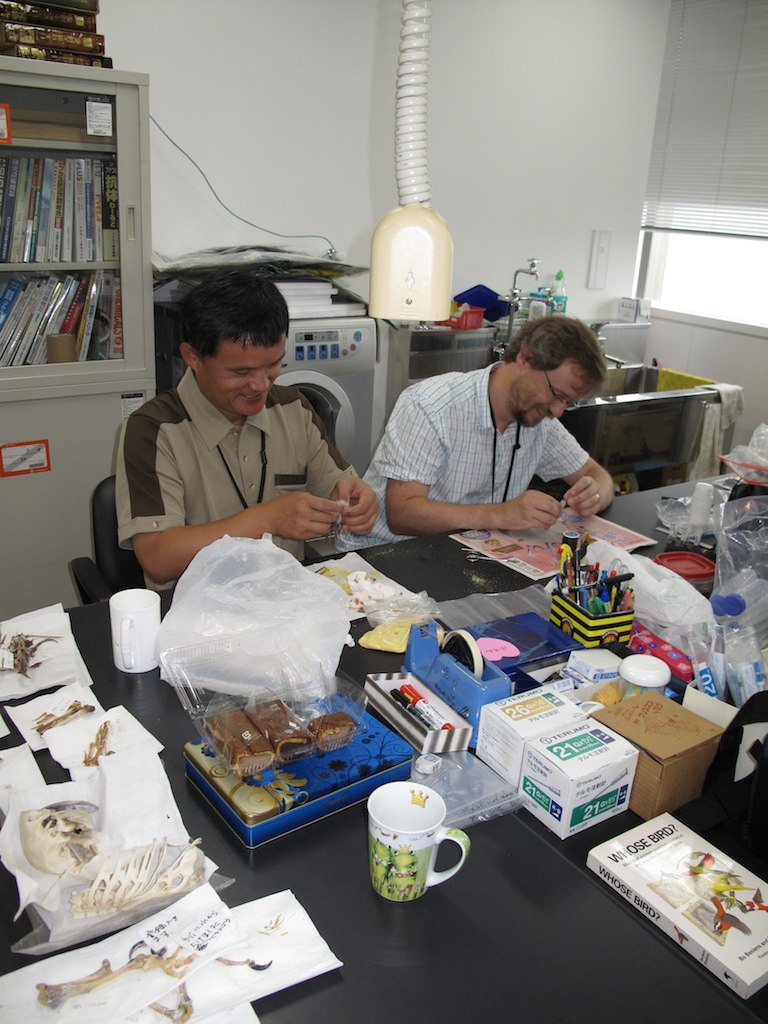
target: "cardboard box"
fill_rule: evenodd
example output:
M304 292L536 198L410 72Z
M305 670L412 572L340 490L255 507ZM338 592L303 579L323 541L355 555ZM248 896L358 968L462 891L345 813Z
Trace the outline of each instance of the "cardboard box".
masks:
M646 820L666 811L673 811L701 794L706 773L715 755L723 729L664 696L655 694L641 694L595 712L593 718L625 737L639 749L640 753L635 781L630 800L629 808Z
M540 734L557 732L579 722L585 721L586 717L576 704L561 695L554 686L546 685L533 690L513 695L485 705L481 710L475 755L510 783L517 786L520 780L520 774L526 742Z
M582 831L594 824L627 809L638 760L638 749L617 733L594 720L588 720L554 734L549 733L537 737L526 744L520 783L520 793L524 806L562 839Z
M375 788L386 782L404 780L410 777L413 750L409 744L385 725L365 713L360 727L351 742L338 751L310 755L279 768L271 768L245 779L232 773L204 740L197 739L184 745L185 772L189 780L244 844L250 849L366 798Z

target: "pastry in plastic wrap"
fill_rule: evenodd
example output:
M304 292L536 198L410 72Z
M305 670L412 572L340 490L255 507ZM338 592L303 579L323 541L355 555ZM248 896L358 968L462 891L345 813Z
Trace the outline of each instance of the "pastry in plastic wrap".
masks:
M206 728L220 755L230 766L233 771L240 775L248 775L266 768L273 762L275 755L273 746L249 717L243 711L232 711L212 716L206 720Z
M356 728L354 720L345 712L340 711L321 715L311 720L308 727L316 742L319 750L326 751L338 749L345 745L351 740Z
M269 742L279 760L287 760L305 752L313 746L314 742L310 733L282 700L276 699L261 702L252 708L246 709L245 715L255 728L260 731Z

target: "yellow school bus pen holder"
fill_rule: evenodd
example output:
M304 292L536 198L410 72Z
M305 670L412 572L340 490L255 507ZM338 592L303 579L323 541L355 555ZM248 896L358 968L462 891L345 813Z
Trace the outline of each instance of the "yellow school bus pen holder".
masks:
M552 597L550 612L550 621L561 629L566 634L575 638L587 647L606 646L614 642L628 643L633 623L634 611L630 609L624 611L608 612L601 614L594 614L562 594L555 593Z

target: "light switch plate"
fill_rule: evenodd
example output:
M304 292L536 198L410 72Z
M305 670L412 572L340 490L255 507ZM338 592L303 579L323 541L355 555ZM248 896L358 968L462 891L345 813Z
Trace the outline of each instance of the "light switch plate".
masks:
M611 231L594 229L592 233L592 242L587 287L591 289L601 289L605 287L609 253L611 237Z

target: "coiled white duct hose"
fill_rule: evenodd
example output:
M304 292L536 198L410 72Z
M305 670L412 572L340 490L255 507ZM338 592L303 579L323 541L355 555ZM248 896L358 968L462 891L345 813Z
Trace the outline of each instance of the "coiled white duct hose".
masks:
M450 312L453 245L447 223L431 207L431 196L426 153L426 129L430 18L431 14L430 0L403 0L397 82L395 140L396 177L400 206L383 217L374 230L371 246L371 277L368 310L370 316L396 321L439 321L447 318Z
M425 206L431 206L431 192L427 162L426 140L427 98L429 62L429 41L431 8L429 0L404 0L402 12L396 98L395 139L396 179L400 206L417 201Z

